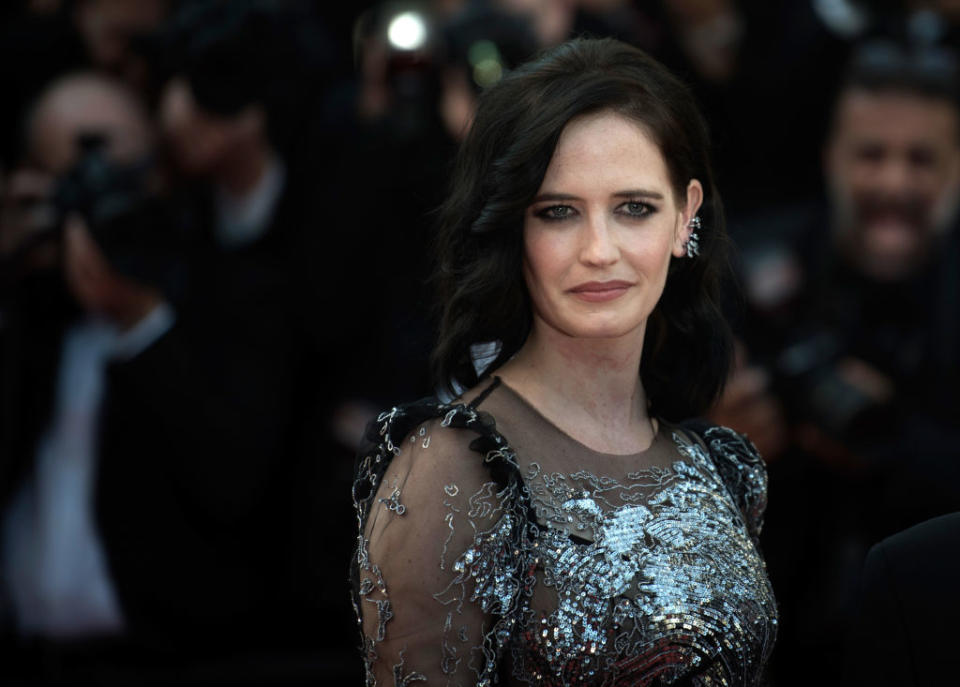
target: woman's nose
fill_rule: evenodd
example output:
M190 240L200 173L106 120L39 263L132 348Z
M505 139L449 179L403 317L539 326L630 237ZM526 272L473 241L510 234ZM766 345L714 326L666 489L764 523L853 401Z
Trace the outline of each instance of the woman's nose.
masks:
M616 243L615 237L606 217L598 214L589 216L585 224L580 258L583 263L598 266L605 266L615 263L619 258L619 248Z

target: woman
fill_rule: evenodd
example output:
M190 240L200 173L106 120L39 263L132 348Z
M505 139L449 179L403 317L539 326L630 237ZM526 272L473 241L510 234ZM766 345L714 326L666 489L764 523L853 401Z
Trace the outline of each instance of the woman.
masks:
M722 386L729 364L730 336L717 307L719 284L726 271L721 209L708 166L706 129L689 92L661 66L638 50L610 39L569 42L515 71L485 93L459 157L450 196L441 216L439 289L444 299L436 360L439 378L469 389L451 404L423 401L384 412L370 428L371 445L360 458L354 496L361 528L353 574L368 684L618 684L755 684L774 643L777 609L756 544L765 502L766 478L762 462L748 440L716 426L698 434L670 422L703 413ZM493 360L478 377L478 351L493 346Z

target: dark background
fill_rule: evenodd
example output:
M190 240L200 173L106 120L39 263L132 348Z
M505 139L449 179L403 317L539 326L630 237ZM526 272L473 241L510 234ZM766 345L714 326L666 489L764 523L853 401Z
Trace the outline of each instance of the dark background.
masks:
M350 501L352 457L364 424L378 409L434 393L427 364L433 333L429 288L431 214L444 197L450 163L479 91L538 50L577 35L614 36L647 50L692 85L712 130L715 166L743 283L730 308L741 346L736 376L711 418L752 435L768 462L770 503L763 543L781 612L781 633L770 670L771 685L830 684L837 678L863 560L870 546L899 529L960 508L956 409L958 254L953 213L947 213L925 259L896 279L861 278L836 245L835 197L824 179L824 157L834 105L848 59L878 35L903 47L904 55L936 53L953 77L957 3L784 0L537 0L397 2L35 0L5 3L0 11L0 389L0 505L6 523L22 495L44 481L39 442L56 422L65 344L80 323L101 322L128 333L160 302L175 315L131 357L109 356L95 365L104 393L89 402L95 439L88 487L75 511L43 511L92 521L124 620L109 627L61 616L60 624L25 625L16 568L24 559L0 548L0 628L3 684L354 684L361 679L356 626L348 600L347 567L356 527ZM133 173L108 144L84 157L80 145L60 164L35 139L53 140L31 108L62 76L99 74L143 108L149 173ZM217 237L226 197L241 198L261 179L268 161L281 161L285 180L257 238L234 246ZM93 278L78 267L77 221L101 270ZM783 369L784 352L798 345L808 353L798 368ZM960 184L952 178L938 198L951 206ZM65 122L86 107L67 94ZM773 302L763 294L764 277L782 286ZM97 163L116 172L104 182ZM899 198L896 180L883 191Z

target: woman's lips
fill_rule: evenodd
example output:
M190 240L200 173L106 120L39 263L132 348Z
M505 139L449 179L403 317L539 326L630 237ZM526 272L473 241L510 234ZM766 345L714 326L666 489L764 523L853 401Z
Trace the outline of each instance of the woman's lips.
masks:
M633 284L625 281L616 280L604 282L589 282L578 285L568 291L578 298L588 302L602 302L612 300L617 298L624 294Z

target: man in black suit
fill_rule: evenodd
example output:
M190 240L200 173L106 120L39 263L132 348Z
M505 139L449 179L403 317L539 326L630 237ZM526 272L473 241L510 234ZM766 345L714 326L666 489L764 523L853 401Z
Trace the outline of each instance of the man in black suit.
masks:
M343 230L335 225L335 200L292 152L313 84L302 82L307 57L292 63L310 18L248 3L210 3L176 18L172 40L178 55L160 101L161 138L187 187L191 245L184 297L169 299L177 318L170 330L137 357L111 367L102 423L115 430L104 436L98 510L120 596L131 626L157 645L216 655L261 651L297 651L331 679L337 666L322 662L316 650L352 648L353 636L342 632L331 645L327 627L348 627L351 619L341 580L350 545L350 460L328 437L328 418L347 378L342 353L351 345L357 308L347 280L358 282ZM131 448L145 443L149 442L138 461L130 460Z
M957 623L960 611L960 512L929 520L883 540L871 548L865 564L860 593L859 613L849 635L844 685L898 686L952 685L960 681L960 628Z
M323 677L335 680L345 648L354 646L352 633L338 633L331 644L328 627L348 627L352 620L343 584L343 563L349 556L351 455L329 438L329 418L352 374L344 359L355 343L359 279L347 228L338 226L338 199L323 185L326 160L304 148L304 126L318 82L309 80L312 58L302 44L315 42L310 14L265 3L212 3L185 11L174 23L171 41L178 55L160 101L161 139L184 180L191 248L183 294L168 299L176 318L169 330L136 358L111 366L102 423L115 430L104 436L98 512L128 622L156 644L211 654L294 651ZM149 437L139 462L128 458Z

